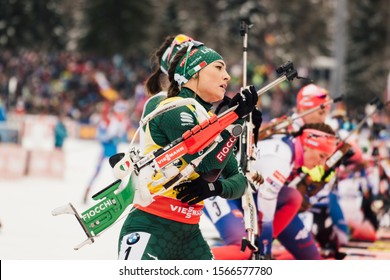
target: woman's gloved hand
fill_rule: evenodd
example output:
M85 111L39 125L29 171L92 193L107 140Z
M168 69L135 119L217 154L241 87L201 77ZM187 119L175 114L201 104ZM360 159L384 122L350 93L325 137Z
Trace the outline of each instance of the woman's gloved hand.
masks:
M313 182L328 182L335 176L335 172L332 170L327 177L323 180L323 176L325 175L325 170L323 166L324 165L318 165L309 170L307 167L303 166L301 169L303 173L308 174Z
M236 94L231 100L229 104L229 108L233 107L237 105L239 106L234 110L236 114L237 114L239 118L244 118L250 113L253 111L257 103L258 99L257 91L253 85L242 88L241 92Z
M190 205L196 204L205 199L210 197L217 196L222 193L222 183L217 180L214 182L209 182L205 180L201 177L200 177L192 181L183 183L173 188L177 193L176 198L180 200L184 203L186 202Z

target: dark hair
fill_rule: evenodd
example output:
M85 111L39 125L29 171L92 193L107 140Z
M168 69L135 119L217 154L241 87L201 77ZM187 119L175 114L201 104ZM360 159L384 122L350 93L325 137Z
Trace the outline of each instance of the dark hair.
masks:
M167 96L170 97L176 96L179 94L180 90L180 89L177 82L174 79L175 71L178 64L184 55L186 55L188 47L185 47L183 48L177 52L174 58L169 67L168 73L168 77L170 82L170 86L169 87Z
M321 131L332 135L336 135L333 129L328 125L324 123L309 123L311 124L306 124L301 127L298 131L291 134L294 138L295 137L302 135L304 129L313 129Z
M160 64L163 55L166 50L172 43L175 37L176 36L167 36L165 39L164 43L156 50L154 52L151 58L153 67L154 69L152 73L147 79L145 83L145 87L147 94L151 95L155 95L156 94L162 90L161 79L161 74L165 74L161 71Z

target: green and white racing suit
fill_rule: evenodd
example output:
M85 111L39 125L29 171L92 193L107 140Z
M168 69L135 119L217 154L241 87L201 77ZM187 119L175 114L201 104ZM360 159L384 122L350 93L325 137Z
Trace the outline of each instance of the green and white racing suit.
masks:
M213 258L209 247L203 237L199 228L199 223L203 207L203 201L194 205L189 205L175 198L177 194L173 189L169 189L155 196L153 202L145 207L135 204L136 209L129 214L121 230L119 241L119 259L209 259ZM193 180L200 176L208 178L212 181L218 178L223 178L222 183L223 190L220 196L227 199L235 199L242 196L246 187L246 178L239 169L238 164L233 152L237 137L224 130L221 134L223 139L201 162L189 179ZM184 132L199 124L196 112L192 105L180 107L164 113L151 120L146 126L143 147L145 153L161 148L182 136ZM166 104L178 98L195 98L208 112L212 105L202 100L191 90L183 88L178 96L162 100L158 106ZM202 153L203 151L192 155L188 154L177 160L174 164L181 170ZM162 185L152 186L148 184L149 191L154 194L163 189ZM150 106L146 106L144 116L155 109L157 102L150 102ZM158 179L159 174L157 174L153 179ZM239 119L236 123L243 122Z

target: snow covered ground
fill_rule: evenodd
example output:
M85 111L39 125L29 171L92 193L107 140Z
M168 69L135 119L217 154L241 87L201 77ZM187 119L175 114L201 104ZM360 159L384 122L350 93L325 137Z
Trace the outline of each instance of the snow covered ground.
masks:
M87 239L75 217L71 215L52 216L53 209L71 202L80 213L93 205L92 199L86 204L82 203L83 194L88 183L95 170L100 152L100 145L97 141L81 140L70 138L66 140L64 148L66 168L63 179L56 179L40 177L26 176L24 178L11 180L0 179L0 221L2 225L0 229L0 260L117 260L117 240L124 218L97 238L94 244L86 245L77 251L72 248ZM94 194L114 181L111 168L106 160L90 194ZM201 220L201 228L205 237L212 242L219 236L210 221L204 215ZM123 151L127 150L128 144L122 144L118 150ZM388 260L388 255L380 257Z
M93 205L92 199L86 205L81 201L87 184L95 170L100 150L98 141L80 140L69 138L64 147L66 166L65 174L63 179L57 179L27 176L21 179L6 180L0 178L0 221L2 225L0 232L0 259L5 260L111 260L117 259L117 240L124 218L96 239L95 244L83 246L80 250L76 251L72 248L86 239L85 235L75 218L71 215L52 216L51 211L55 208L71 202L80 213ZM97 192L115 180L108 162L106 161L91 191L91 195ZM205 217L202 221L202 228L205 228L205 235L211 236L216 234L210 222ZM127 144L122 144L119 149L123 151L127 149Z

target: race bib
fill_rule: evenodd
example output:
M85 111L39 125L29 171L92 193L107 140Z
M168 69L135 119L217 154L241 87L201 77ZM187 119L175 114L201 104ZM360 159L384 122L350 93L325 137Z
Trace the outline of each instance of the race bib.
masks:
M134 232L124 236L121 243L120 250L118 258L120 260L141 260L142 257L146 248L151 235L149 233L141 232Z
M231 212L231 208L226 200L218 196L208 199L204 200L205 207L207 210L211 220L214 224L220 219Z

